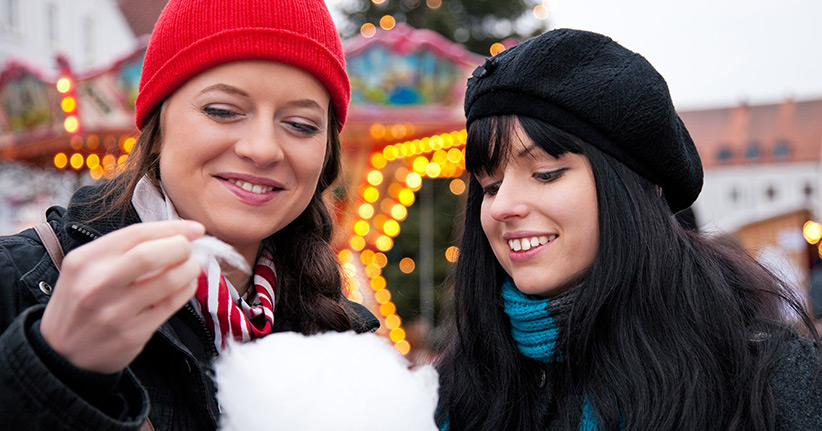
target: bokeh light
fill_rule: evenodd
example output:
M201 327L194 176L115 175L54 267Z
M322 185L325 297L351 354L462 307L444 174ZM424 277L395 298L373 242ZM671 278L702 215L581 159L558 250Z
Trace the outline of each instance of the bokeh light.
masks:
M409 274L414 271L415 267L415 262L412 258L408 257L404 257L399 263L399 270L406 274Z
M393 16L388 15L384 15L380 20L380 27L384 30L390 30L394 28L396 24L396 21Z
M375 244L376 248L381 251L385 252L389 250L393 247L393 239L385 235L381 235L376 239Z
M74 111L76 108L76 100L72 97L66 97L62 100L61 105L61 107L64 112L68 113Z
M409 189L405 188L400 191L398 195L398 199L400 203L406 206L410 206L414 203L415 199L414 192Z
M57 153L54 157L54 164L58 169L62 169L66 167L68 163L68 158L66 154L61 152Z
M544 20L548 18L549 14L549 9L544 5L539 5L535 6L533 10L533 14L536 18L540 20Z
M363 37L368 38L369 38L373 37L376 33L376 27L374 24L370 23L366 23L361 26L360 33Z
M70 159L70 163L72 167L76 170L78 170L82 168L84 163L84 158L82 154L78 153L73 153Z
M65 93L71 90L72 84L71 80L70 79L66 77L62 77L57 81L56 86L57 90L61 93Z
M462 179L458 178L452 180L449 184L449 188L451 192L455 195L460 195L465 191L466 187L465 183Z
M90 169L94 169L98 167L100 167L100 159L98 155L96 154L90 154L86 159L86 166ZM100 173L102 174L102 167Z
M368 183L374 186L376 186L380 184L383 180L383 176L381 172L377 170L371 170L367 175L367 179Z
M822 238L822 225L816 222L812 221L807 221L803 226L803 235L807 242L811 244L817 244Z
M358 208L358 213L360 217L364 219L368 219L372 217L374 213L374 208L371 204L365 203Z
M401 341L400 341L395 344L395 348L403 355L407 355L410 351L410 344L407 340L403 340Z
M490 48L490 52L491 56L494 56L505 50L505 46L501 43L496 43L492 44Z
M79 121L77 117L73 115L72 116L68 116L64 121L64 126L65 130L69 133L76 133L79 128Z
M445 254L446 260L453 263L457 261L459 254L459 248L455 246L451 246L446 249Z

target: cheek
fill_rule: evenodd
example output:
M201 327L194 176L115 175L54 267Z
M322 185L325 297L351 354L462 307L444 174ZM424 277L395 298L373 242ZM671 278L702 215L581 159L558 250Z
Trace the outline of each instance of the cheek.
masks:
M490 240L491 236L490 234L493 227L494 220L490 216L490 210L489 206L484 201L481 207L480 218L481 226L486 236Z
M599 232L598 207L594 199L593 203L587 206L584 211L588 216L582 219L586 221L583 230L588 233L585 239L587 246L583 248L586 252L584 258L587 267L588 266L592 265L599 247Z
M490 204L486 205L484 202L481 208L480 220L483 231L495 255L500 262L502 257L500 254L507 255L508 248L507 244L503 244L499 230L500 223L494 220L490 215Z
M325 164L325 159L326 149L324 145L321 148L306 152L304 155L297 154L298 160L298 165L300 170L300 174L305 180L310 182L311 190L315 189L320 178L323 173L323 169Z

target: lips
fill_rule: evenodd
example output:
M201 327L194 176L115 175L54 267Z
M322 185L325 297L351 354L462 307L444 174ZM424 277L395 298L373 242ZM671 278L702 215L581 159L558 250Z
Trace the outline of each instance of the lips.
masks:
M509 249L515 252L527 251L531 249L547 243L557 238L557 235L540 235L536 236L508 239Z
M266 204L286 189L283 185L273 180L267 178L238 173L226 173L213 176L224 184L227 189L244 203L256 206Z

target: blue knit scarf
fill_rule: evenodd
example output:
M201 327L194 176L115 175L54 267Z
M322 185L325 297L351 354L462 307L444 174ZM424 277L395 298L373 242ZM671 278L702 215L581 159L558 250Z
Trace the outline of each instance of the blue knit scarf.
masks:
M558 341L560 326L555 319L563 320L567 315L572 304L572 298L566 294L562 294L554 298L539 298L525 294L518 290L512 279L508 278L502 286L502 295L504 302L504 311L509 317L512 328L512 336L522 354L530 358L546 363L562 362L564 358L562 354L558 349ZM598 431L596 416L586 395L584 402L579 431Z

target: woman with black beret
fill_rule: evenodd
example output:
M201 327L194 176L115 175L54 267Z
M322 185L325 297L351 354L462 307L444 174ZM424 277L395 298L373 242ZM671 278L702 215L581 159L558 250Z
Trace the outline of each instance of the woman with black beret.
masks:
M720 243L679 225L673 214L693 204L703 186L703 171L697 150L673 106L666 82L643 57L600 34L563 29L549 32L498 54L476 69L468 84L465 105L467 120L466 166L471 175L460 255L454 274L455 336L438 364L441 387L437 420L442 430L822 430L822 358L813 325L788 286L739 248Z

